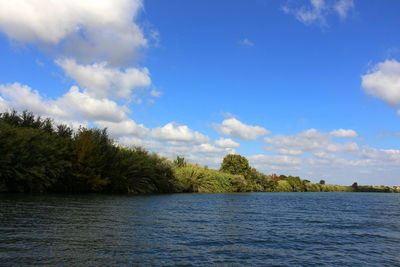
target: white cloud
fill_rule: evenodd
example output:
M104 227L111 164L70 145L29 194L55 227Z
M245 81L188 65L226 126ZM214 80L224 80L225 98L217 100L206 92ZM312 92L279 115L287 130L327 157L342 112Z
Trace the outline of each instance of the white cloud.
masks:
M193 152L198 153L213 154L217 153L228 154L232 154L236 151L234 149L230 148L225 148L217 147L207 143L203 144L201 144L193 147Z
M161 97L162 93L162 92L155 90L151 90L150 93L151 96L156 97Z
M17 110L23 110L27 109L37 114L48 115L65 118L68 114L67 111L63 110L55 101L47 100L42 97L37 90L33 90L28 86L17 83L0 85L0 93L3 98L3 103L7 104L8 108L13 108Z
M344 142L333 137L355 138L357 135L355 131L342 129L329 132L322 132L315 129L311 129L292 135L278 135L265 138L268 154L264 155L254 155L249 157L250 162L257 168L268 173L274 172L278 173L298 175L308 179L310 173L320 179L329 178L334 180L338 183L344 184L356 181L363 183L372 183L377 184L381 178L382 166L386 170L393 170L387 173L393 174L399 171L400 161L400 150L392 149L381 149L368 146L361 146L354 142ZM394 180L390 183L394 184Z
M278 152L285 154L300 154L308 152L319 152L323 151L325 152L346 153L358 150L358 145L352 142L344 143L335 143L332 139L332 134L321 132L315 129L310 129L294 135L279 135L272 137L266 137L264 140L269 144L279 149Z
M249 40L250 39L245 38L241 40L240 39L239 44L247 47L253 47L254 45L254 43Z
M236 148L240 146L240 144L236 142L229 138L219 138L219 139L215 141L215 144L220 147L227 148Z
M121 121L117 122L100 120L95 121L95 124L102 128L107 128L109 133L114 137L125 136L147 137L151 131L147 128L142 124L138 124L134 121L130 119L128 119Z
M365 92L370 95L374 96L386 102L388 105L393 106L400 107L400 62L393 60L386 60L386 61L379 63L373 67L370 73L366 74L362 76L362 86Z
M0 85L0 95L4 98L3 102L7 103L8 108L13 108L17 110L24 110L26 109L40 115L50 116L51 117L62 120L90 120L105 120L118 122L126 118L129 111L125 106L119 106L117 103L107 99L96 99L81 91L75 86L71 87L67 93L55 100L46 99L41 96L37 90L33 90L28 86L17 83Z
M278 155L269 155L261 154L249 156L248 158L251 164L258 169L267 173L274 173L290 175L297 175L303 178L318 181L325 178L329 183L350 184L355 181L365 184L379 184L382 177L382 166L384 166L384 170L394 170L394 174L399 171L398 167L400 163L400 150L384 150L367 147L361 147L357 152L342 156L332 152L315 152L311 155L306 157L305 156L287 155L282 156ZM394 179L391 184L399 184ZM364 152L364 157L361 156Z
M250 164L257 169L265 172L266 173L278 172L280 174L291 174L292 172L296 172L300 170L300 166L303 164L303 159L296 157L284 155L272 155L259 154L253 155L248 157Z
M259 154L255 155L249 156L249 160L256 163L260 164L260 163L264 164L283 165L296 165L301 163L302 159L295 157L279 155L270 155Z
M258 126L253 126L247 125L243 123L235 118L228 118L230 119L226 119L220 124L214 124L214 128L221 134L235 137L240 139L249 140L254 140L269 133L270 132L266 129L262 127Z
M306 25L316 24L323 27L327 27L327 20L329 15L336 13L343 20L347 18L348 14L353 7L354 9L354 4L353 0L340 0L336 1L314 0L309 0L309 5L299 5L297 0L296 3L298 5L292 5L293 2L289 2L282 7L283 13L294 15L296 19Z
M140 27L133 22L142 7L142 0L103 0L93 1L71 0L66 1L52 0L13 0L13 1L0 1L0 29L14 41L52 45L63 52L71 55L82 60L105 60L114 64L124 62L133 58L138 48L147 46L147 42Z
M346 19L348 15L348 13L353 7L354 9L354 1L352 0L338 0L334 6L335 10L341 19Z
M276 151L280 154L289 155L299 155L303 153L303 151L299 150L292 149L281 148Z
M358 136L358 134L353 130L349 129L347 130L343 129L340 129L332 131L330 133L332 136L344 138L354 138Z
M63 96L55 102L62 107L64 106L66 110L75 111L79 111L79 117L88 120L97 120L99 119L117 122L125 119L129 111L128 107L120 106L117 103L106 98L98 99L92 97L84 92L81 92L78 87L72 86L68 92Z
M326 4L324 0L310 0L310 6L303 6L295 8L292 8L288 6L287 5L282 7L282 10L287 14L291 14L295 16L297 20L307 25L310 25L314 23L317 23L321 25L325 25L326 24L325 17L325 11L327 8Z
M168 141L196 143L206 143L210 140L208 137L198 132L192 130L187 126L178 124L174 122L171 122L162 127L154 128L151 133L151 137L155 138L159 140Z
M108 66L106 62L84 65L78 64L74 59L64 58L56 61L57 64L62 67L65 73L76 81L89 94L96 97L108 97L127 98L131 96L132 92L135 88L146 87L151 84L151 80L149 76L149 72L147 68L138 69L136 68L127 68L122 70Z

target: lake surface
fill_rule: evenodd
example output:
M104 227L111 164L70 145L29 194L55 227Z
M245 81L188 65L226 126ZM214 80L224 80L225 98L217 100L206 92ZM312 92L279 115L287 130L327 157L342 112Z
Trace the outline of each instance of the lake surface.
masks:
M81 266L140 265L193 265L202 266L213 265L238 266L242 265L307 266L311 265L358 266L400 266L400 194L354 193L248 193L244 194L182 194L139 196L91 195L54 195L36 196L0 194L0 265L42 265Z

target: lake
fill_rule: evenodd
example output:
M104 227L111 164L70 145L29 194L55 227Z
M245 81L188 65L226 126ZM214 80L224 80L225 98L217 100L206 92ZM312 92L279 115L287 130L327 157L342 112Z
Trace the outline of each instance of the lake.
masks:
M154 265L195 265L199 266L216 265L238 266L243 265L306 266L313 265L348 266L400 266L400 194L353 193L238 193L234 194L178 194L141 196L107 195L28 195L0 194L0 265L62 265L67 266Z

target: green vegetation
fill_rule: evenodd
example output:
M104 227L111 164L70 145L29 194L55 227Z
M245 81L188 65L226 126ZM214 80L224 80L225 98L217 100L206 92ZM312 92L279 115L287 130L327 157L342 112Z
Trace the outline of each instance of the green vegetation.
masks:
M137 147L129 148L118 146L109 137L106 130L81 128L75 132L65 125L57 125L50 119L44 119L25 111L20 114L13 112L0 113L0 192L87 192L143 194L148 193L167 193L190 192L210 193L215 192L400 192L400 189L386 186L359 186L356 182L351 186L327 185L323 179L318 183L312 183L308 180L303 180L298 177L279 175L267 175L252 168L245 157L238 155L228 155L224 158L220 169L216 170L189 163L182 157L177 157L176 161L171 161Z
M55 125L51 120L35 117L32 113L24 112L20 115L15 112L0 113L0 191L17 192L99 192L122 193L166 193L175 191L175 180L173 164L169 161L156 155L139 148L130 149L116 146L108 136L106 130L80 128L75 134L71 129L64 125Z

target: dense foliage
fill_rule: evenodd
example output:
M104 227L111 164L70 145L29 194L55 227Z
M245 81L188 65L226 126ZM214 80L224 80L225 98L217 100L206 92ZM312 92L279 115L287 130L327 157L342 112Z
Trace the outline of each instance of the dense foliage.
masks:
M18 115L15 111L0 114L0 191L21 192L44 192L48 191L65 192L99 192L122 193L158 193L173 192L175 179L173 166L171 162L154 154L149 153L139 148L126 148L115 145L105 130L80 128L74 135L72 130L64 125L55 125L51 120L35 117L32 113L24 112Z
M230 154L226 155L222 162L220 170L227 173L239 175L243 175L245 176L250 172L251 168L247 159L244 157L240 155L233 154Z
M245 157L238 155L227 155L222 162L220 170L209 169L198 165L187 163L183 157L178 157L174 162L136 147L128 148L116 145L108 135L106 130L81 128L75 132L65 125L57 125L50 119L44 119L26 111L19 114L13 111L0 114L0 192L83 192L128 193L139 194L150 193L193 192L329 192L335 191L378 192L394 192L394 188L386 187L358 186L357 182L350 186L327 185L322 179L318 184L296 177L280 175L267 175L252 168Z

